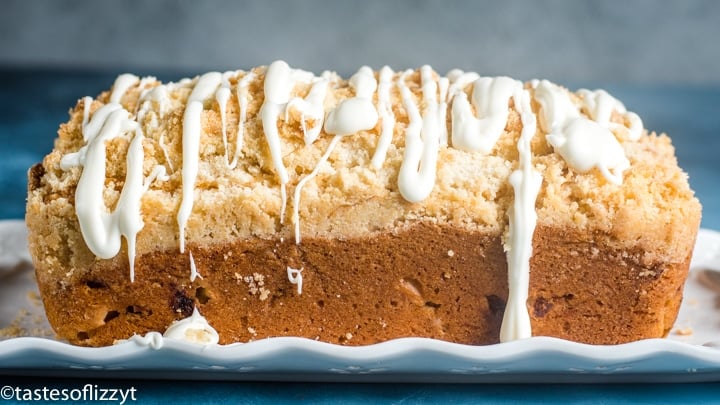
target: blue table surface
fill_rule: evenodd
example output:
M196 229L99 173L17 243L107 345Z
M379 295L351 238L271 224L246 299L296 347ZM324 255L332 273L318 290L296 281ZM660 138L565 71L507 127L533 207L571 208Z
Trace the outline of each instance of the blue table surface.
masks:
M485 385L411 384L386 384L230 382L48 379L0 376L0 384L28 388L79 388L88 383L97 384L102 387L136 387L138 399L145 403L177 401L199 403L286 403L294 402L327 403L419 403L431 402L456 403L549 403L566 402L589 403L624 403L647 402L676 403L720 403L720 383L688 384L614 384L551 385L489 384ZM0 219L23 218L27 169L51 150L58 126L68 118L68 111L81 96L97 94L110 86L118 72L28 69L0 69L0 192ZM569 87L605 88L642 117L646 128L671 135L679 162L689 175L691 185L703 206L702 227L720 230L720 126L720 87L654 86L648 85L593 83L563 83ZM183 74L167 72L156 76L164 80L178 80Z

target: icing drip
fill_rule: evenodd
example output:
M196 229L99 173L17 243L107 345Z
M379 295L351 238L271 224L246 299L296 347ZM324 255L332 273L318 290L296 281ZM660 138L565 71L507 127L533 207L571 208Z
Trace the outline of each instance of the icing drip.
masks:
M474 72L465 72L458 70L453 70L448 73L448 78L450 82L450 86L447 95L450 99L462 92L463 92L466 87L480 78L478 74Z
M435 183L437 159L439 150L440 131L438 118L437 85L433 79L430 67L426 65L421 68L421 75L424 110L423 116L421 118L417 105L413 99L412 94L405 83L406 77L412 71L406 71L402 74L397 82L409 120L406 132L405 148L403 158L398 177L398 187L402 196L409 202L418 202L423 200L431 193Z
M222 74L220 87L215 91L215 98L218 105L221 118L221 130L224 149L226 166L230 166L227 137L227 130L226 107L231 94L230 87L229 76L235 73L233 72L226 72Z
M87 124L83 129L83 140L88 143L97 136L106 124L111 114L119 110L123 110L122 106L116 103L111 103L103 106L98 109ZM126 113L127 116L130 113Z
M312 144L319 136L322 128L325 113L324 108L324 102L330 81L330 72L325 72L321 78L316 78L308 94L305 98L295 97L288 102L286 109L286 121L288 120L287 116L291 108L297 109L301 115L301 125L303 132L305 145ZM313 122L312 126L308 127L306 117L309 117Z
M490 153L503 131L507 122L509 110L508 103L517 85L516 81L507 77L500 77L494 78L482 77L474 81L472 106L468 102L466 94L459 87L456 92L452 112L452 143L454 147L467 151L480 152L485 154ZM475 117L472 112L472 107L478 112L479 118Z
M166 85L160 85L153 88L149 91L148 96L152 100L158 103L159 109L159 114L161 117L165 115L167 108L167 104L169 100L168 95L168 90Z
M131 74L122 74L117 77L114 83L111 95L110 96L109 103L116 103L120 104L122 98L129 88L139 83L140 79L136 76Z
M201 118L204 107L203 102L213 94L221 82L221 74L217 72L211 72L203 75L198 79L195 87L188 98L183 120L182 151L182 199L177 216L179 235L180 252L184 253L185 241L185 230L194 202L194 191L198 170L199 148L201 132Z
M372 158L371 164L378 169L381 167L386 157L387 151L391 142L396 121L391 106L392 105L390 97L392 84L392 77L394 73L388 66L384 66L380 71L378 90L378 110L382 123L382 128L376 149Z
M297 285L297 289L298 295L302 294L303 277L302 274L303 268L297 269L292 268L287 266L287 271L288 279L291 284Z
M189 251L190 272L190 281L193 282L197 278L203 279L203 277L198 273L197 268L191 251Z
M141 335L132 335L129 339L125 340L117 340L113 343L116 345L128 342L132 342L136 344L141 346L148 347L154 350L158 350L162 348L164 344L164 340L162 335L158 332L149 332L143 336Z
M158 143L163 153L163 155L171 173L172 172L175 171L170 158L168 148L165 142L164 136L164 132L159 135Z
M440 101L438 104L438 122L440 133L439 137L440 145L446 147L448 146L447 117L448 94L449 88L449 79L445 77L438 78L439 99Z
M184 340L193 343L204 345L210 345L219 343L219 336L217 332L198 311L195 307L193 313L190 317L180 320L174 321L167 329L162 336L169 339Z
M377 82L372 71L369 67L364 66L350 79L349 83L355 90L355 97L349 98L344 100L334 109L329 112L325 124L324 129L328 134L347 135L353 134L363 130L368 130L374 127L378 120L378 113L372 102L372 97L377 87Z
M537 220L537 215L535 209L535 203L542 181L541 174L532 167L531 140L535 133L537 128L535 116L532 112L529 93L522 89L521 83L517 83L517 88L513 97L516 109L520 114L523 128L517 146L519 153L519 166L510 176L509 181L514 190L514 201L509 213L509 226L508 243L506 249L508 268L508 280L509 292L500 333L500 341L502 342L531 337L531 328L530 319L526 304L528 298L530 269L530 259L532 255L532 240Z
M85 129L88 123L89 119L90 109L93 101L92 97L86 96L82 98L83 102L83 106L84 104L83 113L83 118L81 126L81 129L84 135Z
M166 180L164 168L155 167L146 181L143 176L144 153L142 144L144 137L140 124L129 117L129 113L116 102L111 102L98 109L88 121L91 98L85 98L82 130L83 138L86 143L78 152L65 155L60 162L61 169L66 170L76 166L82 166L83 170L77 185L75 200L76 213L86 245L98 257L108 259L117 255L121 246L121 237L126 237L130 278L134 282L135 243L137 234L144 226L140 210L141 198L154 179ZM109 213L104 201L103 192L105 184L106 160L105 142L131 131L135 131L126 156L126 176L124 185L114 211ZM122 75L116 80L111 99L120 100L128 88L140 80L134 75ZM149 106L145 104L140 112L138 121L142 121Z
M281 204L280 222L283 223L287 202L286 185L289 180L289 176L282 160L280 140L277 123L279 117L289 99L293 84L291 78L291 70L285 61L275 61L267 69L265 77L264 87L265 99L260 111L264 133L269 146L274 166L280 180Z
M442 101L440 106L441 112L441 123L444 124L441 128L441 146L448 146L448 139L446 119L447 119L447 105L458 93L464 93L465 87L479 79L479 75L474 72L464 72L458 69L455 69L448 72L447 77L440 79L441 87L441 94L440 96ZM443 88L444 86L450 86L444 89Z
M229 168L233 169L237 165L239 156L243 148L245 124L247 115L248 101L248 89L250 81L254 80L256 76L254 73L250 72L241 78L236 87L236 95L238 100L239 110L238 128L237 130L235 152L233 159L229 164ZM227 153L226 155L226 161L227 159Z
M295 228L295 239L297 245L301 242L299 210L302 189L307 182L316 176L320 169L321 165L327 161L330 155L343 136L341 135L335 135L331 141L327 149L314 168L312 172L299 181L295 189L293 199L293 211L292 218Z
M629 167L630 163L625 156L623 148L613 134L599 123L583 117L566 92L560 88L543 79L538 85L535 91L535 97L542 108L540 119L541 124L547 133L546 140L553 147L555 151L563 157L570 167L579 172L584 173L589 171L593 168L598 168L607 180L618 185L622 183L622 172Z
M644 128L642 121L638 115L632 112L628 112L623 103L613 97L604 90L600 89L594 91L590 91L586 89L581 89L577 92L582 98L582 103L590 118L602 126L612 130L617 130L619 129L627 131L630 140L635 141L639 139ZM629 127L619 124L610 122L613 110L624 115L625 120L629 123Z

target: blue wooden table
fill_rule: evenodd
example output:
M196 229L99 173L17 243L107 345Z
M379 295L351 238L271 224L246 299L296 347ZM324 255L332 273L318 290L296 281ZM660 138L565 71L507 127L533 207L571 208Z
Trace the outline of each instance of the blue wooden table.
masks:
M301 402L318 403L443 403L452 404L475 403L556 403L560 402L611 403L657 402L664 403L720 403L720 383L688 384L623 384L541 385L499 384L487 385L411 384L326 384L322 383L216 382L145 380L102 380L56 379L0 376L0 384L28 388L81 388L88 383L106 387L136 387L136 398L143 403L191 402L196 403L261 403L276 404ZM58 126L68 118L67 112L82 95L95 95L110 86L118 72L39 70L0 70L0 219L23 218L27 169L51 150ZM720 87L660 87L627 85L563 83L569 87L604 87L642 117L647 128L668 133L673 139L681 166L688 172L691 184L704 207L702 227L720 230ZM159 78L174 80L184 76L180 74L168 74Z

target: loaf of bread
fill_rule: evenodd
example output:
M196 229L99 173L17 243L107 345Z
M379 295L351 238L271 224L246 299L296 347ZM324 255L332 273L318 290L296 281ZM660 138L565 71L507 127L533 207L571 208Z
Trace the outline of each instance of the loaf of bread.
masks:
M347 81L328 71L318 76L278 61L249 71L214 72L164 85L151 77L119 76L110 91L80 100L60 128L53 152L30 170L26 220L37 279L49 320L59 337L77 345L100 346L150 331L165 331L175 320L203 315L225 344L278 336L297 336L345 345L364 345L401 337L425 337L468 344L489 344L541 335L594 344L613 344L667 335L677 315L702 210L675 158L669 137L645 131L641 119L603 90L573 92L547 81L520 82L506 77L487 77L455 70L442 77L427 66L414 71L362 68Z

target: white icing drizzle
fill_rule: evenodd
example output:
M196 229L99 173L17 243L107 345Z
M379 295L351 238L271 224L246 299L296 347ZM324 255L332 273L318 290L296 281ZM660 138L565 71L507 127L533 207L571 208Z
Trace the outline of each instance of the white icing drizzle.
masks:
M84 96L82 100L83 100L83 117L81 127L83 134L85 133L85 127L87 126L89 119L90 110L93 100L93 98L88 96Z
M400 90L409 121L406 131L404 154L398 177L398 188L402 196L409 202L418 202L423 200L431 193L434 186L436 175L436 166L440 143L440 134L437 98L437 84L433 78L431 68L426 65L421 68L421 85L425 107L422 118L410 91L405 83L406 77L412 71L405 71L400 77L397 83Z
M162 86L155 86L148 88L146 88L148 84L155 82L157 79L151 76L146 76L139 80L137 86L140 90L140 94L136 105L135 112L136 117L141 108L144 106L144 102L148 100L150 94L158 87L164 87Z
M96 110L89 122L83 128L83 136L84 142L88 143L99 134L103 127L112 113L123 109L121 105L116 103L109 103Z
M265 98L260 111L264 133L269 146L274 166L280 181L281 203L280 222L283 223L287 202L286 185L289 180L289 176L282 160L282 156L280 139L277 122L285 106L289 99L293 86L291 75L291 70L285 61L275 61L267 69L265 76L264 88Z
M159 135L158 143L163 153L163 155L168 166L169 170L169 172L173 172L174 168L172 162L170 158L169 151L166 143L165 142L165 133L161 131L160 137Z
M226 72L222 74L220 87L218 87L215 93L215 98L218 105L221 118L221 130L224 149L226 166L230 166L227 137L227 128L226 109L228 101L231 95L229 76L235 74L235 72Z
M440 146L447 147L448 145L447 118L448 93L449 89L449 79L445 77L440 77L438 80L439 97L438 110L437 115L438 113L439 139Z
M183 126L182 147L183 151L182 162L182 199L177 216L179 235L180 252L184 254L185 240L185 230L194 202L194 191L198 170L199 148L201 132L201 118L204 107L203 102L213 94L221 82L221 74L217 72L212 72L202 75L197 81L195 87L188 98L183 120Z
M452 146L465 151L479 152L486 154L490 153L504 130L508 117L509 110L508 103L517 84L515 80L505 77L492 78L488 77L481 77L474 82L472 97L472 108L465 93L460 88L455 94L452 111ZM479 115L478 119L474 116L472 110L473 106Z
M136 76L131 74L120 74L116 79L110 96L109 103L117 103L119 104L123 96L127 91L131 87L139 83L140 79Z
M378 113L372 102L372 97L377 87L377 82L371 69L364 65L349 81L350 86L355 89L355 97L349 98L341 101L339 105L328 113L324 128L326 133L340 135L351 135L363 130L368 130L374 127L378 120Z
M301 193L302 189L307 182L315 177L319 171L323 163L327 162L330 155L343 136L341 135L335 135L331 141L327 149L313 169L313 171L299 181L294 191L293 200L293 210L292 219L295 229L295 240L298 245L301 241L300 224L299 213L299 208L301 200Z
M614 130L620 129L627 131L630 140L635 141L639 139L644 128L642 121L638 115L632 112L628 112L623 103L612 96L604 90L600 89L592 91L585 89L581 89L576 92L581 96L583 106L587 111L590 118L602 126ZM623 114L624 118L630 124L629 128L624 125L611 122L611 116L613 111Z
M238 125L236 137L235 153L234 154L233 159L228 165L231 169L235 168L238 162L239 156L242 150L244 141L245 122L247 117L248 100L249 94L248 96L249 83L257 77L252 71L243 76L243 78L238 81L236 88L236 94L238 102L239 112Z
M464 72L458 69L454 69L447 73L447 77L439 79L441 87L440 94L441 103L439 107L441 110L441 123L443 123L441 135L441 146L448 146L448 138L446 121L448 104L458 93L464 93L465 87L474 82L481 76L474 72ZM450 86L446 88L442 87Z
M120 249L122 235L126 239L127 245L130 279L134 282L135 243L137 234L144 226L140 209L141 199L151 182L157 179L166 179L163 168L155 167L147 180L143 176L144 153L142 144L144 137L140 124L129 117L129 113L116 102L111 102L98 109L89 121L82 126L83 138L86 143L79 151L63 156L60 163L61 169L67 170L75 166L82 166L83 170L77 185L75 200L76 213L86 245L98 257L108 259L116 256ZM114 211L109 213L104 201L103 192L105 184L106 160L105 142L131 131L135 132L127 151L126 176L124 185ZM116 80L111 99L120 100L130 86L140 80L133 75L122 75ZM141 121L149 106L144 105L139 117ZM85 98L86 106L93 100Z
M203 278L199 273L197 270L196 264L194 260L194 258L191 251L189 251L190 272L190 281L193 282L197 278L203 279Z
M378 109L379 115L382 121L382 127L381 132L371 163L377 169L381 168L386 156L388 148L391 143L396 121L392 109L391 96L392 78L394 73L390 67L384 66L380 71L379 77L378 94Z
M572 102L567 92L546 80L541 80L535 91L535 98L541 106L540 122L547 134L546 139L555 151L563 157L570 167L579 172L584 173L589 171L593 168L598 168L606 179L615 184L622 184L622 173L630 164L624 153L622 146L611 132L600 124L581 115L578 109Z
M465 72L455 69L450 71L447 75L450 83L450 86L447 93L448 101L456 96L458 93L463 92L466 87L480 78L479 74L472 72Z
M532 112L529 92L522 89L522 85L518 82L513 97L516 109L520 115L523 128L517 146L519 153L519 167L510 174L509 181L514 190L514 201L509 213L509 226L508 243L506 249L508 268L508 280L509 292L500 333L500 341L504 342L531 337L531 328L530 319L526 304L529 290L530 260L532 253L532 240L537 221L537 215L535 209L535 202L541 186L542 180L541 174L532 167L531 141L537 129L536 118Z
M303 278L302 274L303 268L298 269L292 268L288 266L287 269L287 273L288 279L291 284L297 285L297 291L298 295L302 295Z
M163 347L164 343L163 335L158 332L154 332L149 332L143 336L141 335L134 335L127 340L119 340L113 343L116 344L121 344L129 341L134 343L138 345L148 347L154 350L158 350Z
M217 332L208 322L205 317L200 314L196 307L190 317L181 320L177 320L172 323L163 334L163 338L183 340L193 343L204 345L211 345L219 343L219 336Z
M145 100L150 100L158 104L158 116L163 117L167 112L169 100L168 91L168 86L161 84L150 89L149 88L142 98Z
M323 124L325 114L324 107L324 103L330 81L330 72L324 72L322 77L314 79L312 87L305 98L295 97L288 102L286 109L286 121L289 120L287 116L292 108L297 109L301 115L301 127L303 131L305 145L310 145L319 137ZM308 116L315 123L310 127L307 126L307 120Z

